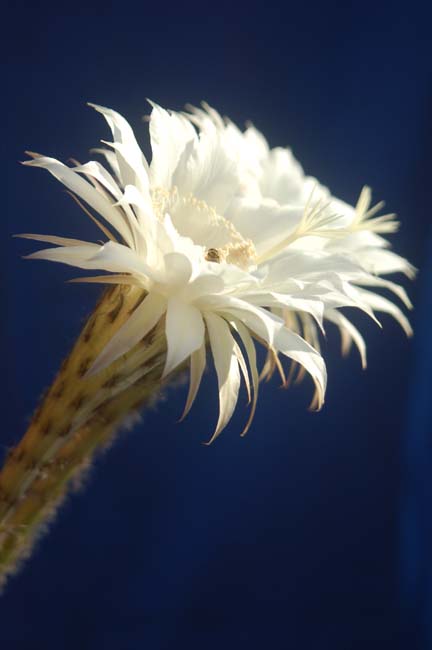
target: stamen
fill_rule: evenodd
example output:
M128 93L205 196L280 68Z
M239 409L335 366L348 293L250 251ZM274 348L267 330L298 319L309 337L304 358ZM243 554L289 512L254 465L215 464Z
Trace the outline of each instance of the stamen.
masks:
M153 208L160 221L168 213L172 219L173 223L180 235L190 238L195 244L206 247L205 259L212 262L220 263L225 261L245 269L256 263L256 251L252 240L245 240L230 221L218 213L204 201L196 197L191 193L181 196L175 186L169 190L158 188L152 190L152 198Z
M364 230L380 234L390 234L396 232L400 226L395 214L385 214L377 217L375 216L384 206L384 202L380 201L374 206L370 207L372 199L371 191L368 186L364 186L361 192L355 209L356 214L350 228L352 232Z

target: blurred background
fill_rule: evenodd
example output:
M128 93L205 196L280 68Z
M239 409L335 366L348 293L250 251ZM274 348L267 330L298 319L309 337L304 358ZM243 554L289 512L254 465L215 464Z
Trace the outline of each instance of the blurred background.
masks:
M21 573L12 579L0 603L0 641L3 648L158 650L236 648L372 650L432 648L432 443L431 377L432 253L430 205L432 71L428 4L417 2L287 4L284 10L252 4L191 7L149 3L136 10L127 5L76 9L68 13L11 3L3 22L3 157L6 200L1 235L3 370L1 452L19 440L43 390L49 385L97 298L97 287L64 284L72 269L20 258L35 248L32 243L10 238L13 233L38 232L94 239L97 232L56 181L45 172L18 166L26 148L59 158L88 160L88 150L109 134L103 119L84 104L89 100L117 109L131 122L144 149L148 148L147 129L140 117L149 110L145 97L175 110L204 99L242 126L249 119L265 134L271 145L290 145L308 173L316 176L341 198L354 203L364 182L401 218L402 228L392 239L395 250L421 269L416 283L404 282L417 309L411 314L416 336L410 342L390 318L383 317L383 332L361 315L356 320L368 343L368 370L362 372L356 351L343 361L337 334L329 327L325 352L330 377L326 405L318 415L306 410L313 390L309 381L285 393L275 380L263 388L254 425L245 439L238 436L247 411L240 405L231 424L213 446L204 447L217 418L214 378L210 372L189 418L178 424L187 388L170 389L163 404L147 413L132 432L122 433L114 447L98 460L83 490L69 499Z

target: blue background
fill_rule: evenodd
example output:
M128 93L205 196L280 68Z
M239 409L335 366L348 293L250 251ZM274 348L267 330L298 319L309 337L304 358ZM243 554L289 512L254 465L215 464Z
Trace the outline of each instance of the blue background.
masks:
M6 204L3 208L1 251L4 356L3 423L0 442L4 450L19 440L44 388L48 386L98 296L96 287L65 285L72 269L20 259L34 245L9 237L16 232L42 232L93 239L97 233L49 174L17 165L26 148L66 160L70 155L86 162L90 148L109 135L102 119L84 104L91 101L115 108L127 117L147 147L147 131L140 118L147 110L145 96L175 110L204 99L240 124L250 118L274 145L291 145L308 173L315 175L341 197L353 203L365 182L401 217L402 230L392 238L396 250L422 270L418 280L408 288L416 307L412 317L417 336L409 343L393 321L383 316L383 332L362 316L356 318L368 342L368 371L362 372L356 351L342 361L337 334L330 327L325 351L330 376L326 406L318 415L307 412L311 383L281 392L276 381L263 387L254 425L246 438L237 436L247 412L241 403L230 426L212 447L204 447L218 415L213 374L209 372L193 411L183 424L176 423L184 402L185 387L169 391L164 402L98 460L82 493L71 497L21 573L12 580L0 602L0 640L4 648L166 650L207 648L383 649L432 648L431 395L432 245L430 223L431 77L430 22L426 2L286 5L284 11L271 5L221 6L150 5L73 9L68 15L22 4L4 16L3 129Z

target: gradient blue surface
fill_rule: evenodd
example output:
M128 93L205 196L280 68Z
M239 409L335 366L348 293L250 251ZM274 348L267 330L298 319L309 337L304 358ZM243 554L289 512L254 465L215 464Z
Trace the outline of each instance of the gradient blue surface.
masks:
M204 447L217 416L214 376L209 372L193 412L184 423L176 424L186 395L184 386L168 392L165 400L97 462L82 492L71 497L25 567L10 583L0 602L0 642L4 648L160 650L229 648L362 649L432 648L431 616L432 592L430 505L432 459L430 398L432 287L430 231L431 61L428 6L417 3L343 6L326 3L278 10L216 6L212 15L171 6L76 11L67 16L24 6L17 21L5 21L3 74L6 201L1 239L2 301L7 313L1 320L6 359L1 444L4 450L20 438L43 390L48 385L98 296L97 288L64 284L72 269L20 259L34 245L9 238L15 232L39 232L93 238L95 231L72 201L45 172L19 167L25 148L63 158L87 159L89 149L108 135L102 119L84 104L89 100L115 108L128 117L144 145L148 134L139 117L147 111L145 96L174 109L204 99L239 123L251 119L273 145L290 145L306 169L344 199L354 202L364 182L400 216L403 228L393 239L395 249L425 271L409 291L417 307L412 320L418 336L410 343L392 320L383 318L383 332L362 316L356 318L368 341L369 368L365 374L354 351L347 360L340 359L338 336L329 328L326 350L330 385L325 408L318 415L307 412L310 383L281 392L276 381L264 387L254 424L246 439L237 436L247 411L240 406L229 428L212 447Z

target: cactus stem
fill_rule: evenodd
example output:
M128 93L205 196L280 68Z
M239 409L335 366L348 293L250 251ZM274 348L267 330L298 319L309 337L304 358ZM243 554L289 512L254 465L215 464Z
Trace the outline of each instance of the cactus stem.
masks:
M34 415L26 432L17 446L8 453L0 475L0 587L30 553L35 541L51 519L71 487L89 466L96 451L107 446L128 414L155 400L162 387L162 372L166 355L166 340L161 322L131 351L94 376L86 376L87 371L104 346L140 303L145 294L140 288L121 285L106 290L84 327L71 353L63 363L58 374Z

